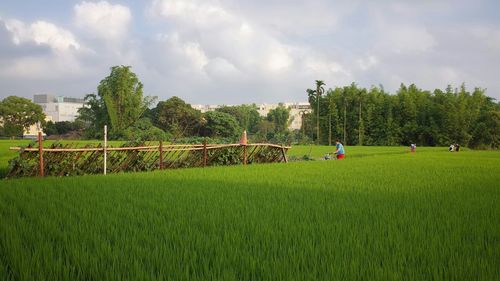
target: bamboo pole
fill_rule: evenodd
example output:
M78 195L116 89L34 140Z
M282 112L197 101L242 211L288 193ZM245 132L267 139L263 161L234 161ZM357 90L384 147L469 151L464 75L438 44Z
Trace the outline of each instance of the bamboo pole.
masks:
M160 153L159 157L160 159L159 158L160 164L160 170L163 170L164 166L163 168L163 141L160 141L159 148L159 155Z
M286 156L285 148L283 147L282 146L281 150L284 162L287 163L288 163L288 160Z
M247 146L245 143L244 148L244 154L243 165L247 165L248 157L247 150Z
M39 160L40 176L43 177L44 177L44 167L43 150L43 140L42 133L40 130L38 133L38 137L39 149L38 147L39 155Z
M104 157L104 175L106 175L107 169L107 125L105 125L104 128L104 145L103 149Z
M206 139L204 139L203 146L203 167L206 167L207 163L208 156L207 149L207 143Z

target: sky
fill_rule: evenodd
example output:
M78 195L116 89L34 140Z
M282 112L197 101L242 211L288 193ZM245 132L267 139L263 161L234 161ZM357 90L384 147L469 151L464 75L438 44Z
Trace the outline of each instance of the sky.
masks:
M35 94L49 94L79 97L95 92L99 82L109 74L111 65L129 65L144 84L144 94L163 100L175 95L193 104L225 104L295 102L307 100L306 89L313 88L316 79L325 81L327 88L348 85L354 82L363 87L381 86L393 94L402 83L414 84L425 90L444 89L448 84L458 88L463 82L471 90L475 87L485 88L487 95L500 100L500 0L450 0L394 1L274 0L159 0L127 1L19 0L0 2L0 98L15 95L31 98Z

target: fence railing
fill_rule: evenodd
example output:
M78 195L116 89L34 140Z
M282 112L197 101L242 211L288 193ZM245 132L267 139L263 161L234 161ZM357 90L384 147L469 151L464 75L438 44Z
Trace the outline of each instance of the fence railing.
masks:
M261 163L287 162L286 153L290 147L265 143L243 144L164 144L160 142L154 145L143 143L137 146L105 147L100 144L80 147L76 144L53 144L48 148L43 147L43 143L40 139L37 146L19 147L13 147L9 149L19 151L19 156L10 161L10 170L7 177L39 176L61 176L110 173L137 171L150 171L154 170L196 167Z

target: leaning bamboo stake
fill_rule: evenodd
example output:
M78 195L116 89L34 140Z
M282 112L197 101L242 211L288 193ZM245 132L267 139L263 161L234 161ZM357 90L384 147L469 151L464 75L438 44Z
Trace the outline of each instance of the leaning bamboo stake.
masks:
M43 177L44 177L44 167L43 150L43 140L42 133L40 130L38 133L39 152L39 162L40 176Z
M203 146L203 167L206 167L207 163L208 156L207 151L207 143L206 139L204 139Z
M286 156L286 152L284 147L282 147L281 150L284 162L287 163L288 163L287 157Z
M159 158L160 164L159 162L160 170L163 170L164 166L163 168L163 143L160 139L159 148Z

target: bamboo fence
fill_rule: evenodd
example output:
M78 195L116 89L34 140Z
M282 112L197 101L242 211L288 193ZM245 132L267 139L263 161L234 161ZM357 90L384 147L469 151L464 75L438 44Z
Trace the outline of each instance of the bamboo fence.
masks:
M11 147L10 150L19 151L19 156L11 161L10 170L7 177L40 176L62 176L143 171L195 167L201 167L242 164L287 162L286 153L290 147L266 143L240 144L206 144L166 144L160 143L152 145L146 143L136 146L109 147L101 145L87 145L80 147L76 144L53 144L47 148L43 148L43 141L40 134L37 147Z

